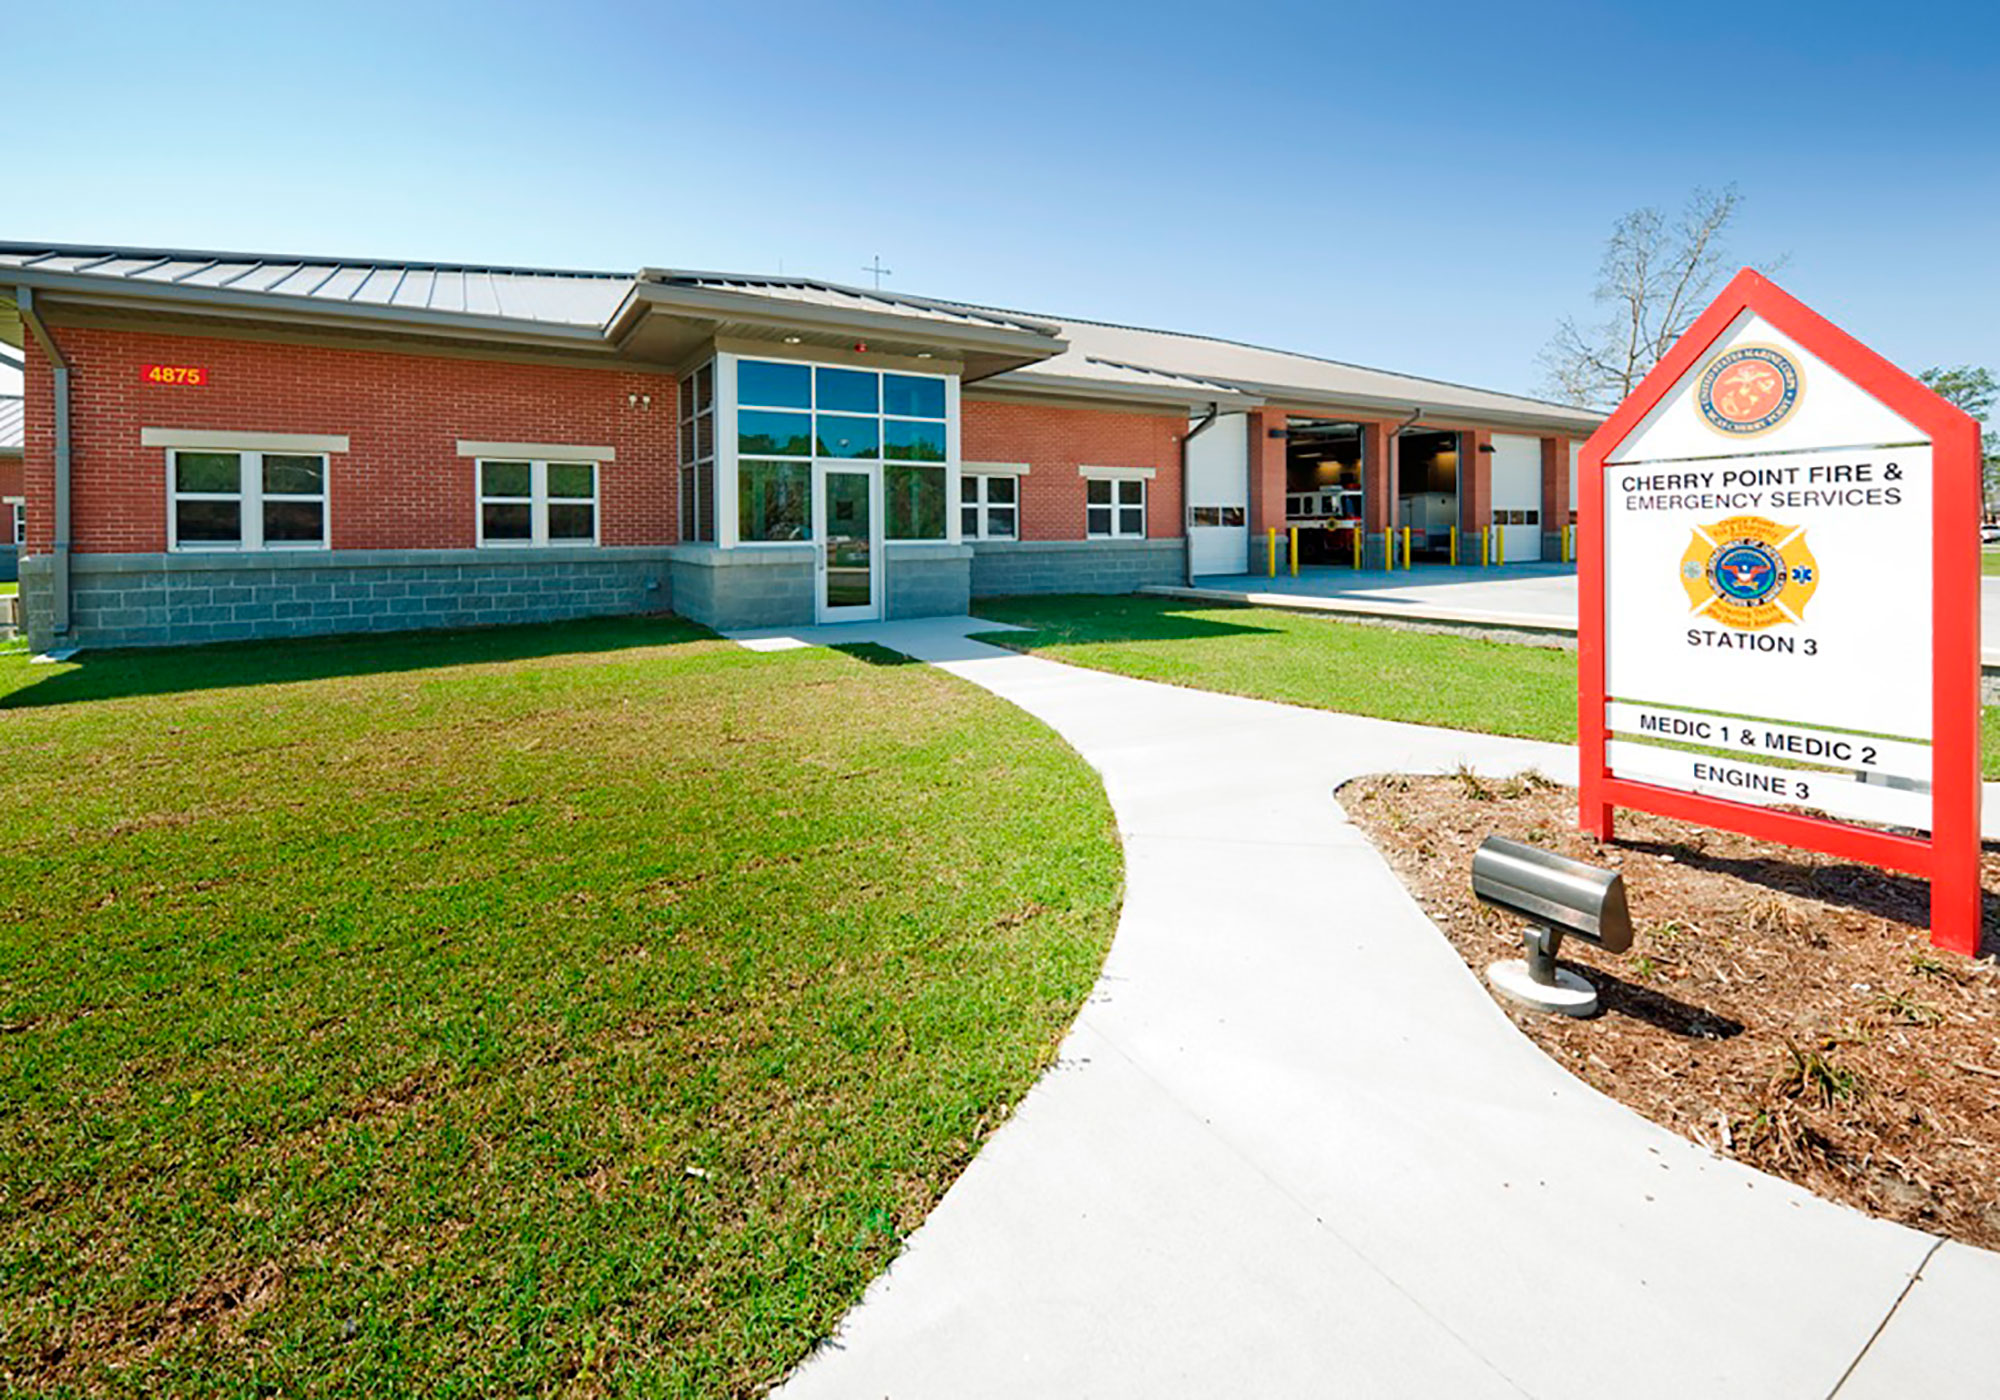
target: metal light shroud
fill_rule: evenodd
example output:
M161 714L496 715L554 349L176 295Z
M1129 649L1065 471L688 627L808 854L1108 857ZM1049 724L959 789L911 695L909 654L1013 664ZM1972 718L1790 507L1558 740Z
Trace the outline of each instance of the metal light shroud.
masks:
M1633 931L1621 872L1602 869L1506 838L1488 837L1473 855L1472 890L1480 902L1543 927L1558 936L1575 934L1615 954L1630 948Z

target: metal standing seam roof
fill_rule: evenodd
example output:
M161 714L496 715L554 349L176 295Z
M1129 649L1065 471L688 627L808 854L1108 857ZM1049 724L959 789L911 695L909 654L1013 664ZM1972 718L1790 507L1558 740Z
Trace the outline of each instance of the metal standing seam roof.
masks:
M0 284L12 269L225 292L248 292L315 303L467 315L604 331L641 282L690 287L825 308L901 316L963 328L996 328L1061 338L1068 348L1046 360L996 376L990 382L1087 384L1185 391L1191 398L1223 394L1425 407L1472 416L1490 414L1595 428L1601 415L1546 401L1211 337L1082 320L863 289L813 278L656 269L632 273L259 254L0 242Z
M324 304L347 304L474 315L584 327L602 327L636 280L631 274L492 266L376 261L284 255L70 247L0 243L0 280L8 268L124 280L135 283L292 297Z
M1553 402L1211 337L1049 317L1069 347L1063 354L1003 377L1029 381L1038 376L1088 374L1093 366L1116 366L1136 374L1165 374L1200 383L1217 384L1282 401L1287 390L1309 398L1400 404L1460 412L1474 417L1484 413L1572 422L1580 429L1594 429L1603 415Z
M964 326L995 327L1044 335L1054 333L1053 323L996 309L961 305L856 288L817 279L649 269L640 275L648 281L739 293L830 308L900 315Z
M24 399L20 396L0 396L0 455L18 455L24 452Z

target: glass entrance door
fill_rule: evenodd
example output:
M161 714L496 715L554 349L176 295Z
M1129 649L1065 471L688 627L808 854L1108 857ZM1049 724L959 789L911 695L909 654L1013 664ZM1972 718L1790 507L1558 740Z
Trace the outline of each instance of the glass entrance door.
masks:
M876 620L881 616L879 510L875 469L815 464L815 537L817 541L817 615L820 622Z

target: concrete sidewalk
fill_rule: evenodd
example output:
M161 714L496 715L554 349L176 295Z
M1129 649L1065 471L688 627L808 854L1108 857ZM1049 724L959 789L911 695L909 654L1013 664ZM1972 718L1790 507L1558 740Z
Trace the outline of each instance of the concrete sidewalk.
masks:
M993 624L965 619L808 631L802 641L873 641L935 663L1017 704L1061 732L1102 774L1126 843L1127 887L1120 928L1101 978L1051 1070L969 1168L840 1330L782 1389L787 1400L1268 1395L1624 1397L1943 1397L1993 1394L2000 1339L1984 1325L2000 1301L2000 1258L1840 1208L1682 1141L1573 1079L1514 1029L1331 797L1336 785L1363 772L1539 769L1573 781L1570 749L1323 713L1094 673L965 641Z

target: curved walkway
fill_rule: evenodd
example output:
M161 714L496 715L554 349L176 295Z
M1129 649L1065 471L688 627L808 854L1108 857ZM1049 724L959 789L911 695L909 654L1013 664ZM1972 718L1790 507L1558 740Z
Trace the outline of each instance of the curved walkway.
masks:
M779 1392L786 1400L1327 1395L1441 1397L1987 1396L2000 1369L2000 1257L1862 1216L1688 1144L1581 1084L1516 1031L1330 796L1337 784L1368 771L1541 770L1573 781L1570 749L1324 713L1116 677L967 642L963 620L803 632L814 640L870 640L935 663L1018 704L1063 734L1102 774L1126 843L1127 889L1120 929L1100 980L1052 1068L980 1154L839 1331Z

